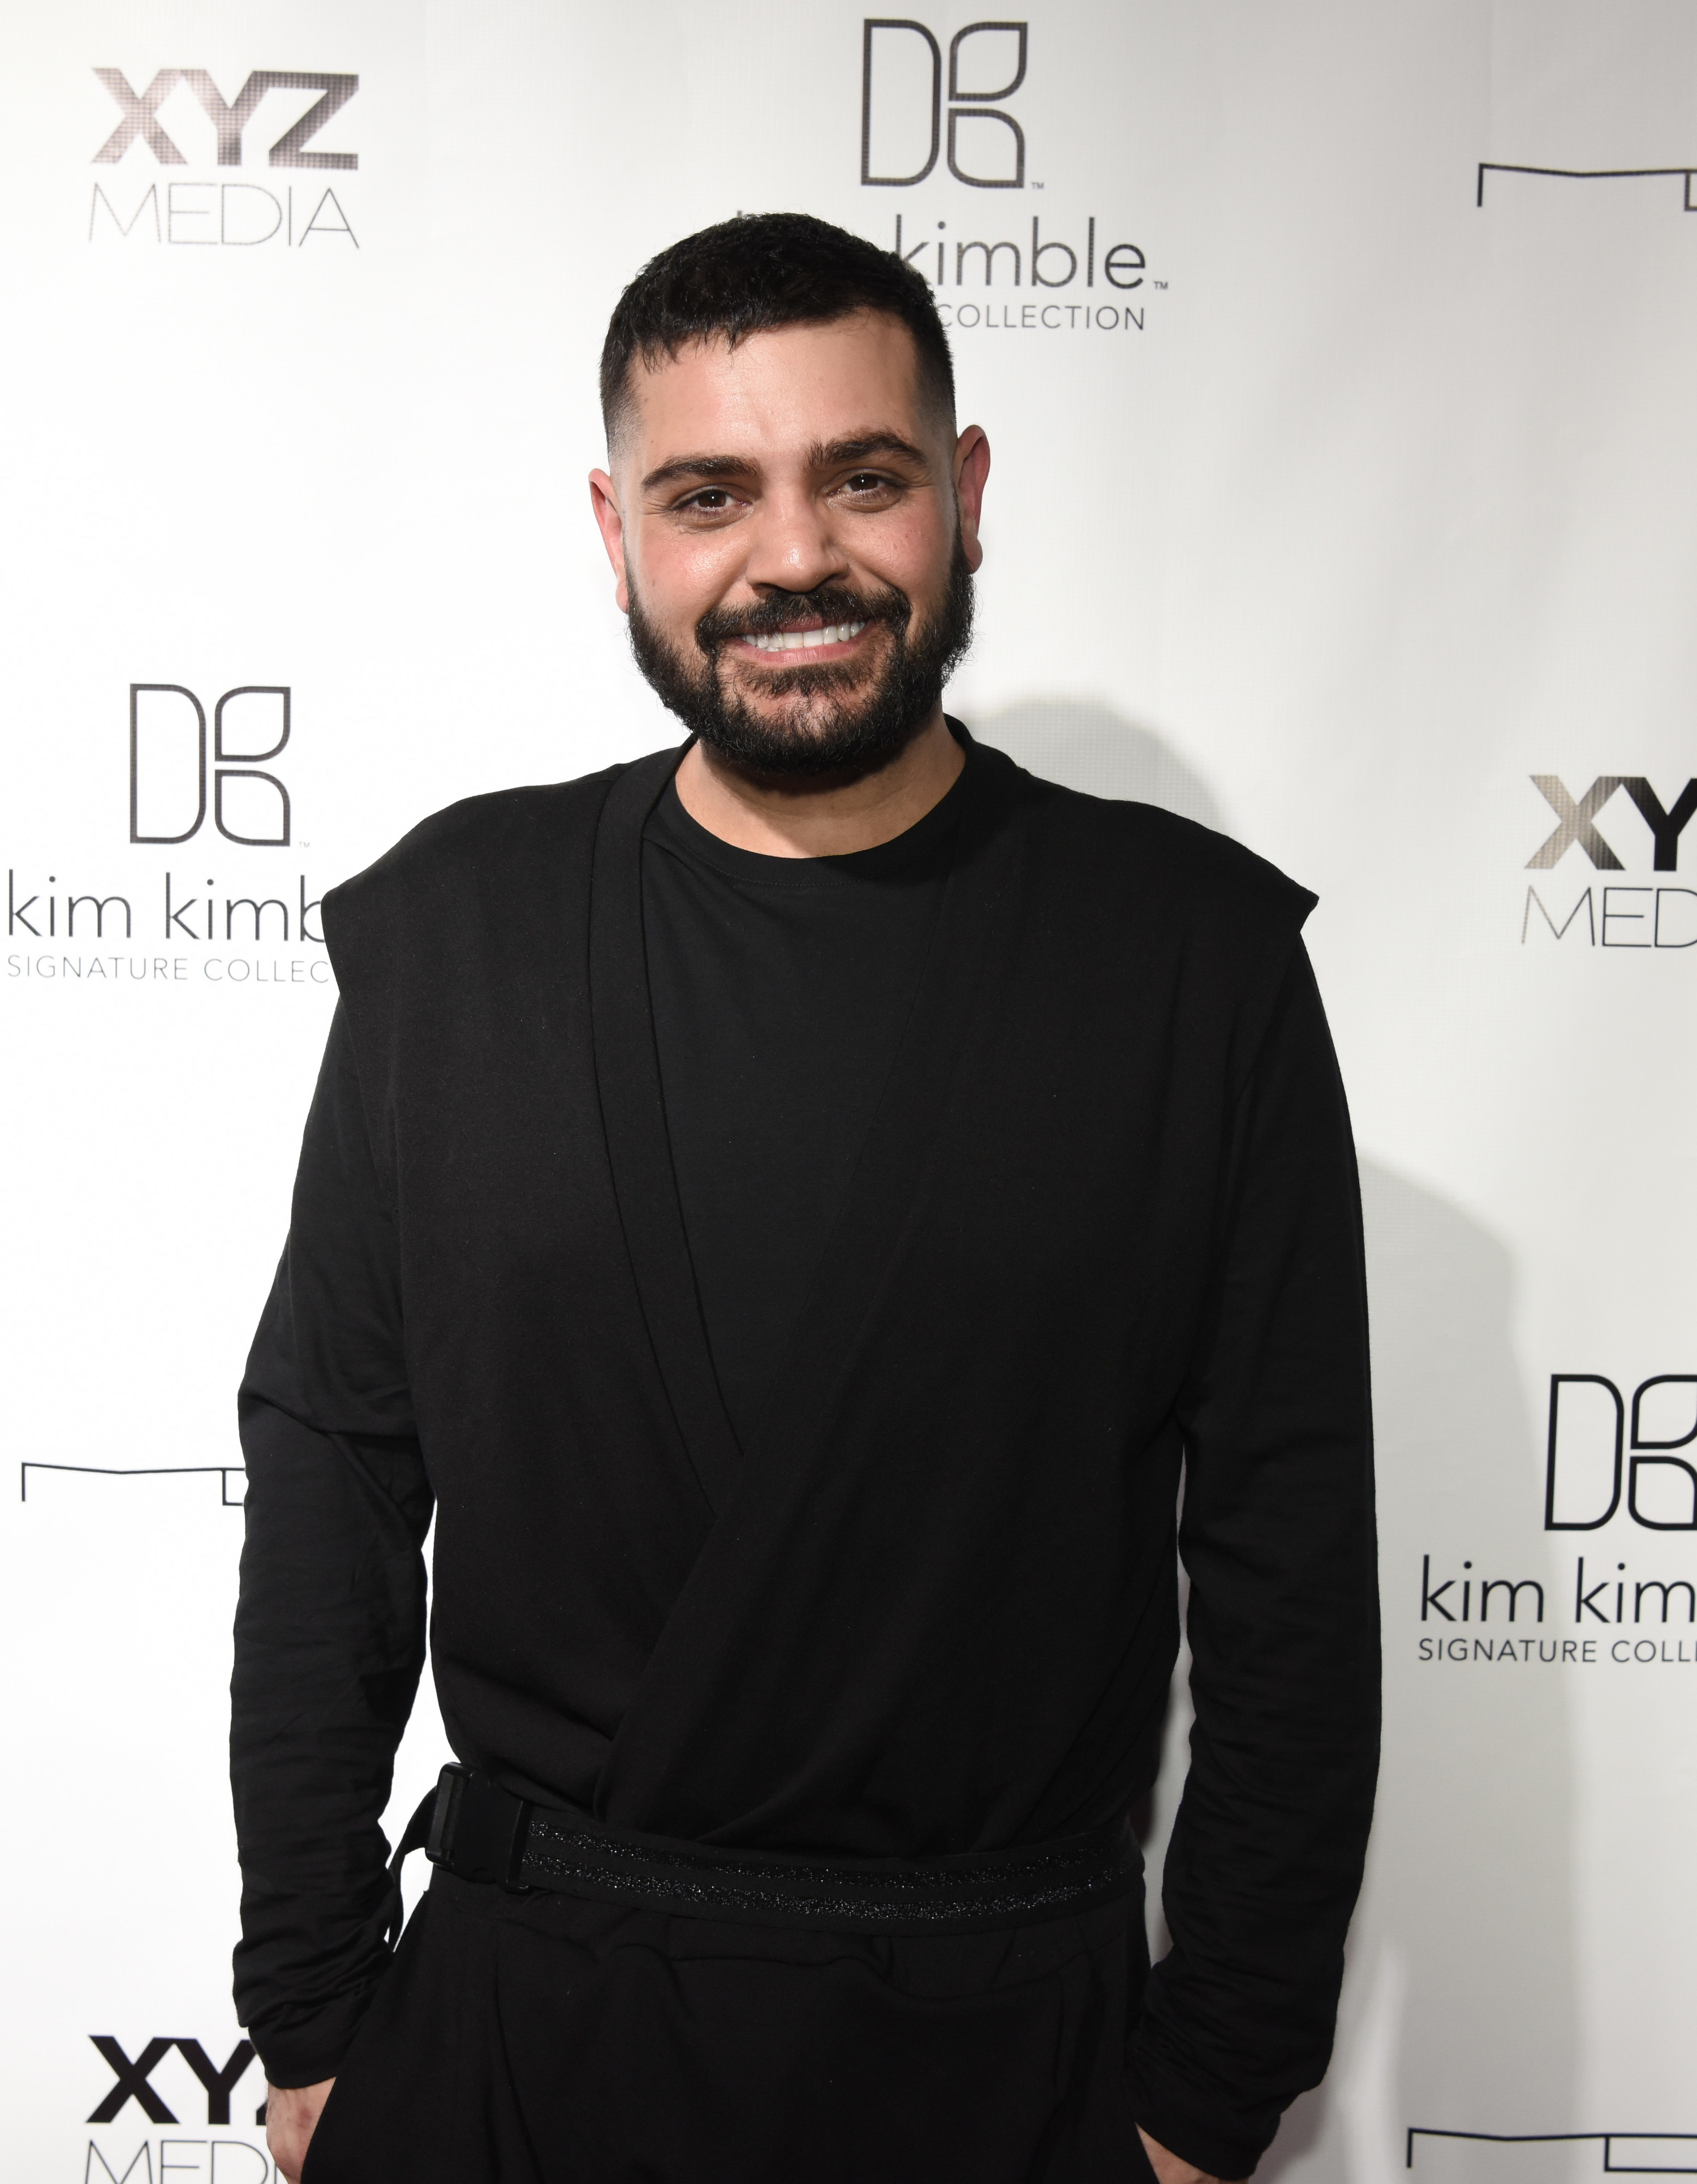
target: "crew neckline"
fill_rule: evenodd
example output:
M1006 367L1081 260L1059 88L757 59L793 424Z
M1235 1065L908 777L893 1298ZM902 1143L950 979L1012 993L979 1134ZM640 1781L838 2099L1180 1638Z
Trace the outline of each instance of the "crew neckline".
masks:
M965 745L965 766L942 799L910 827L887 841L861 850L810 858L790 858L743 849L714 834L687 811L676 791L675 774L669 778L643 833L660 846L742 883L793 889L854 887L863 881L894 876L927 861L953 828L960 808L962 788L974 760L971 744Z

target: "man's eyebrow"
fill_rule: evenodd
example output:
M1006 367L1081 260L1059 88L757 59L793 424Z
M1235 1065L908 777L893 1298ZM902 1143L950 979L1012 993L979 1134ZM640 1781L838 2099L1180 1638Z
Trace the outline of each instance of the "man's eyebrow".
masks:
M892 431L882 430L826 443L815 443L810 451L809 464L814 468L828 468L884 455L893 455L906 459L921 468L927 466L924 451Z
M882 456L900 457L923 469L928 466L923 451L893 431L878 430L827 442L815 442L808 451L808 465L815 470L831 469ZM752 459L736 455L704 454L676 457L644 476L641 484L645 493L680 482L748 475L759 467Z
M692 478L707 479L730 475L747 474L754 465L746 459L736 456L701 454L677 457L645 475L641 483L645 493L665 485Z

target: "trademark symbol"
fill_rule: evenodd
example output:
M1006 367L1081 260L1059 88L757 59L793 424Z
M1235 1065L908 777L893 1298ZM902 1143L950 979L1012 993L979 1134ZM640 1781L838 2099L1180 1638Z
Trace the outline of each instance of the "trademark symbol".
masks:
M1043 183L1038 181L1034 181L1030 184L1030 187L1034 190L1042 190L1044 187Z
M1153 287L1159 290L1167 290L1169 284L1166 280L1156 279L1152 281Z

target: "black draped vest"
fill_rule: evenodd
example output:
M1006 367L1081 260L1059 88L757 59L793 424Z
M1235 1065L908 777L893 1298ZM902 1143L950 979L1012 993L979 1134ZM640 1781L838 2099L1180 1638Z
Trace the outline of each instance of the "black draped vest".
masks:
M325 927L353 1038L376 1167L398 1228L407 1368L422 1452L439 1507L431 1643L442 1711L457 1752L521 1791L637 1830L705 1841L910 1857L1038 1841L1096 1825L1150 1782L1177 1634L1173 1538L1185 1396L1199 1366L1227 1217L1233 1117L1312 899L1236 845L1148 807L1099 803L1033 780L996 752L973 749L954 865L904 1039L821 1267L752 1445L738 1448L715 1384L670 1162L643 956L639 838L676 752L565 785L484 797L439 815L325 901Z

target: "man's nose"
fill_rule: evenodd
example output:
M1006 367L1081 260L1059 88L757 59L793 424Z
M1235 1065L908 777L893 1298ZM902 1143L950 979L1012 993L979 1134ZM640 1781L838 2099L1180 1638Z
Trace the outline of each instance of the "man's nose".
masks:
M746 577L753 586L805 593L828 581L847 575L847 558L834 536L826 510L810 493L767 496L757 512Z

